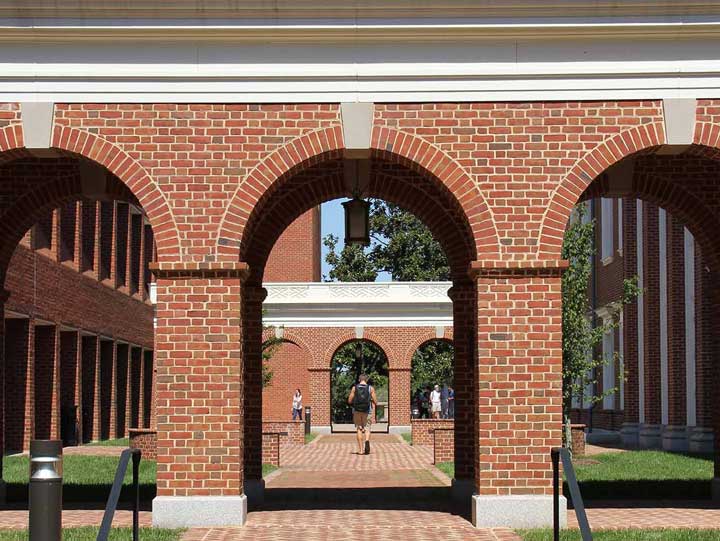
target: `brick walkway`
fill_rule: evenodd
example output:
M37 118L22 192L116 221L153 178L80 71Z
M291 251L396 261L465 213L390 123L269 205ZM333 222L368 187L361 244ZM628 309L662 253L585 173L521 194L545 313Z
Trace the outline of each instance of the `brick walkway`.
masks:
M636 501L616 501L612 502L590 502L587 511L588 519L592 530L639 528L637 529L660 528L681 528L720 529L720 508L710 502L694 501L675 502L669 501L652 501L648 502ZM568 513L568 523L570 527L577 528L577 521L575 515L572 511Z
M281 472L267 480L264 510L250 512L246 527L239 529L191 530L185 536L183 541L320 541L344 541L348 539L420 541L439 539L450 541L518 541L518 537L509 530L477 530L463 517L448 510L449 480L432 466L432 451L427 448L410 446L396 435L373 435L370 456L356 455L356 443L353 435L322 436L311 445L284 449L281 453Z
M99 527L105 510L85 509L79 510L64 510L62 518L64 528L86 526L94 526ZM28 510L2 510L0 513L0 529L26 529L28 526ZM113 524L115 526L121 526L132 527L132 511L118 510L115 514ZM140 511L140 526L151 526L151 512L147 511Z

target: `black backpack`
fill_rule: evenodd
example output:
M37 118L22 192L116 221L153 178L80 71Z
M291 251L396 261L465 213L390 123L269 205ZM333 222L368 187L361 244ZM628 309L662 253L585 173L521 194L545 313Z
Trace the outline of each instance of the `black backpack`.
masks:
M370 409L370 385L359 385L359 384L355 386L355 394L353 404L353 409L358 412L363 413L368 413Z

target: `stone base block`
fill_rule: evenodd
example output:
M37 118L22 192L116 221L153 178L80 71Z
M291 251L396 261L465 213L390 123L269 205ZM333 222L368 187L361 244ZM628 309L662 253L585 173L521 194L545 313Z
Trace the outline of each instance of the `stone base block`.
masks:
M257 479L246 479L243 484L244 488L244 493L248 501L248 507L254 510L260 508L264 502L265 484L265 479L255 480Z
M639 439L639 447L646 449L662 449L662 425L642 425L640 430Z
M712 484L712 499L715 501L720 501L720 478L717 477L713 479Z
M152 505L152 523L154 527L169 528L202 527L243 526L247 518L247 498L244 494L239 496L193 496L185 497L159 496L154 499Z
M411 431L411 426L409 425L401 425L397 426L390 426L389 429L389 433L394 434L401 434L410 433Z
M553 522L553 497L541 495L494 496L474 495L472 499L472 524L478 528L493 528L497 527L526 528L551 527ZM567 498L560 496L560 518L561 526L565 527L567 523Z
M586 442L589 444L596 444L600 445L609 444L619 444L621 440L621 436L619 432L615 431L594 428L586 434Z
M639 437L640 427L639 423L624 423L621 428L620 432L622 445L627 448L635 449L639 447Z
M713 452L714 448L714 432L712 428L695 427L691 427L690 432L688 445L690 453L701 453L708 454Z
M677 426L669 425L664 427L662 434L662 446L663 450L674 452L688 452L688 434L686 426Z
M321 434L331 434L332 432L331 426L312 426L311 431L312 433Z

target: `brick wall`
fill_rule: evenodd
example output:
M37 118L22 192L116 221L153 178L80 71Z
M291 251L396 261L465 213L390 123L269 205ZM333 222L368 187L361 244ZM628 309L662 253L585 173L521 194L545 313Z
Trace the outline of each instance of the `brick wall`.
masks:
M296 388L300 388L303 395L303 405L311 405L313 401L313 396L308 384L309 379L307 368L311 361L309 357L310 353L292 342L284 342L275 349L271 358L267 363L273 375L269 385L262 390L263 419L272 420L292 419L292 399Z
M157 456L157 431L150 429L144 429L134 428L129 430L129 439L130 447L140 449L142 453L142 459L152 460L156 460Z
M262 433L282 433L280 437L280 445L305 445L305 425L304 421L263 421L262 428Z
M438 464L446 462L454 462L455 458L454 429L450 428L438 428L433 431L433 463Z
M429 446L433 445L434 438L433 434L436 429L449 429L454 428L455 422L454 420L433 419L411 419L411 435L413 445Z
M270 464L279 467L280 465L280 458L281 444L280 440L281 436L271 433L262 433L262 464Z
M320 235L320 208L316 207L303 214L288 226L272 248L266 265L263 282L317 282L321 280L320 271L321 266L320 249L321 240Z

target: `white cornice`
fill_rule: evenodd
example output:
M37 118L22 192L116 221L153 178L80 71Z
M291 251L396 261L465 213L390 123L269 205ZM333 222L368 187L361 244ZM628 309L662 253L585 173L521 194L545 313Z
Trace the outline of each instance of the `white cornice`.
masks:
M71 18L133 18L137 17L160 18L369 18L377 17L396 18L412 16L416 18L439 17L483 17L487 18L530 17L562 17L606 16L613 17L642 16L674 17L718 13L720 9L717 1L667 0L409 0L247 0L240 1L212 0L127 0L112 2L105 0L9 0L0 4L0 16L21 18L38 17Z

